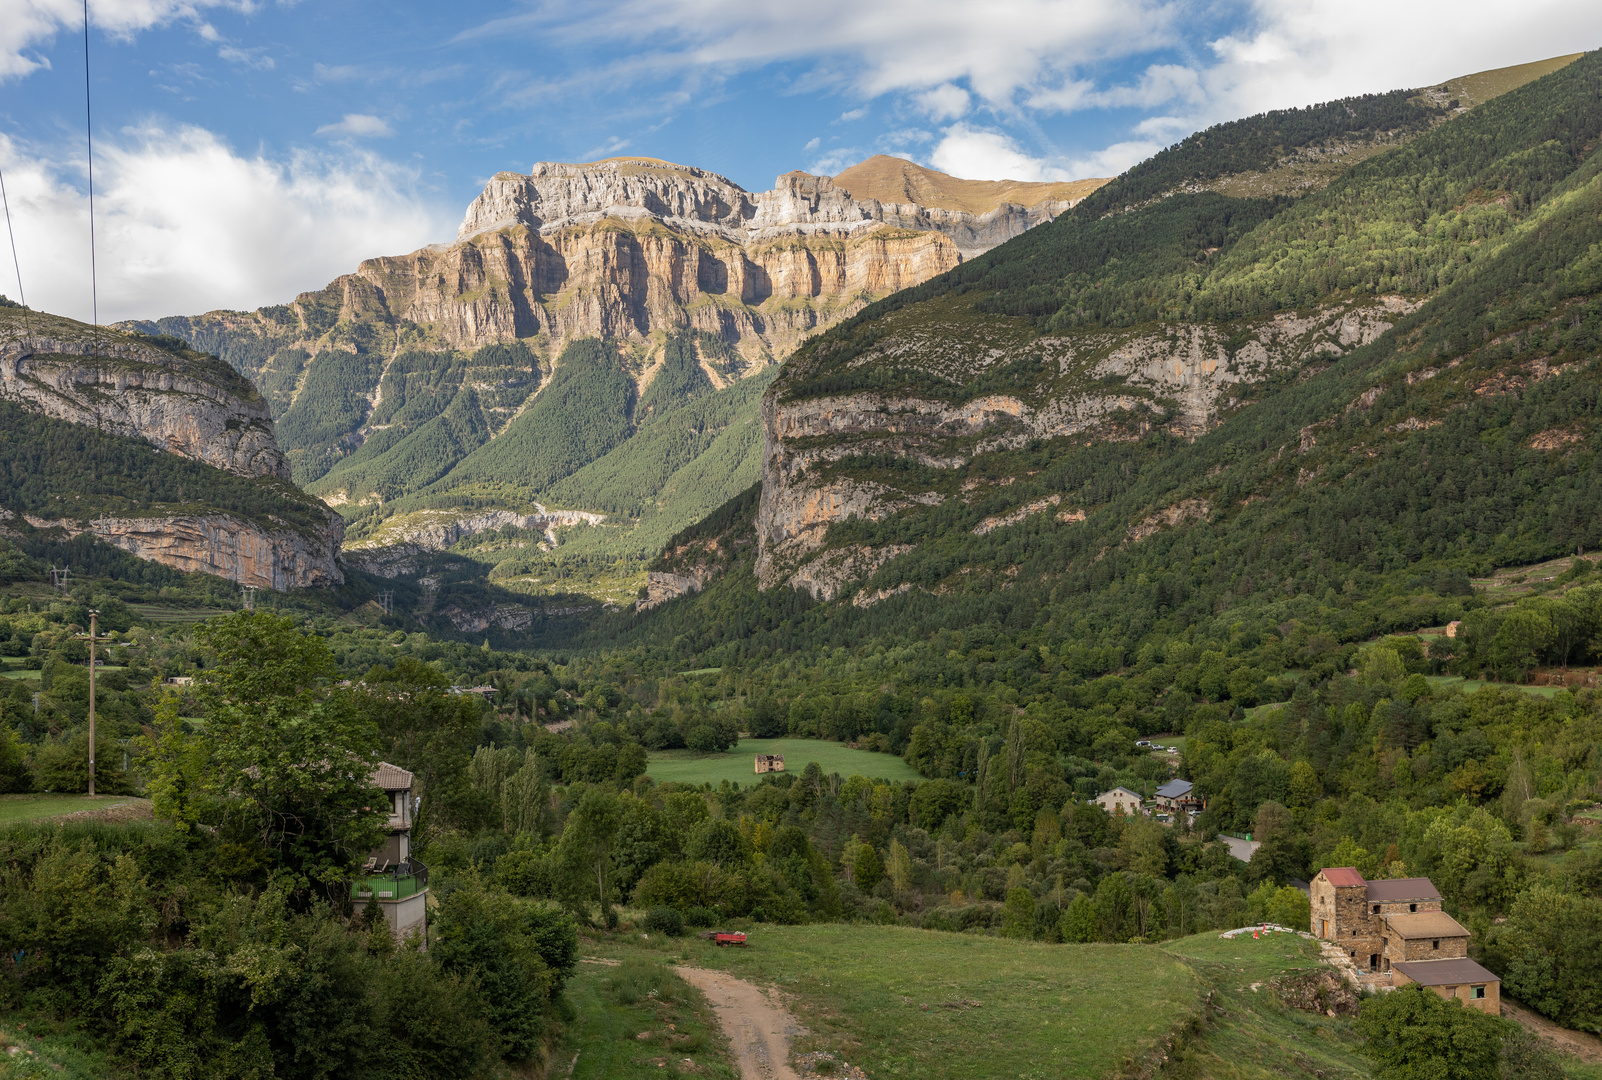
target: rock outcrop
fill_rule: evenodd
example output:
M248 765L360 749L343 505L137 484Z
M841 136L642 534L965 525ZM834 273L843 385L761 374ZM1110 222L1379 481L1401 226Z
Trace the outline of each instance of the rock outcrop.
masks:
M510 525L517 529L536 530L549 534L554 529L582 525L600 525L605 519L605 515L588 511L548 510L536 502L535 512L526 514L508 510L471 511L452 509L419 511L395 517L385 521L379 531L347 546L347 554L354 559L360 553L375 566L388 566L396 562L392 556L376 554L384 550L427 552L444 551L468 536ZM383 576L397 576L386 572Z
M1076 185L1012 184L1005 191L1014 199L1029 199L1028 203L1000 199L984 211L917 202L913 187L903 187L904 202L857 197L829 177L795 171L778 177L772 190L753 194L713 172L652 159L622 158L584 165L538 162L528 175L498 173L466 212L457 241L520 225L544 234L596 224L609 218L627 221L649 218L692 234L724 239L744 246L792 235L838 236L883 224L902 229L939 232L951 237L964 257L972 257L1062 213L1094 189L1095 181Z
M701 578L662 571L649 571L647 575L646 596L636 601L634 611L644 611L681 596L700 591L704 584Z
M138 557L184 572L202 572L222 577L242 585L281 591L290 588L339 585L345 580L335 558L343 528L340 517L329 511L328 538L311 536L294 529L268 529L230 514L176 515L141 517L108 517L82 521L25 516L38 529L60 528L71 537L87 533Z
M1245 335L1208 324L1176 324L1154 331L1100 331L1043 338L1017 332L1004 325L975 332L971 320L947 323L937 316L903 320L868 353L851 359L852 369L874 364L922 371L965 384L984 374L1027 360L1039 374L1012 392L983 393L964 401L879 390L809 395L805 384L817 372L810 356L789 365L763 399L764 449L756 573L763 589L784 583L821 595L837 593L847 579L863 577L853 566L830 567L824 588L805 560L823 544L830 525L853 517L877 520L917 503L938 504L944 495L897 486L894 469L873 478L832 472L827 466L848 459L907 458L934 470L959 467L981 454L1023 447L1033 440L1137 438L1157 425L1190 438L1207 431L1249 394L1249 386L1286 367L1314 368L1376 339L1416 305L1395 296L1260 319ZM980 535L1049 508L1044 501L983 522L974 531ZM1083 520L1080 514L1058 518L1063 522Z
M44 415L147 441L157 448L245 476L289 479L289 467L276 444L268 405L247 380L215 358L169 351L132 335L42 313L11 308L0 314L0 396Z

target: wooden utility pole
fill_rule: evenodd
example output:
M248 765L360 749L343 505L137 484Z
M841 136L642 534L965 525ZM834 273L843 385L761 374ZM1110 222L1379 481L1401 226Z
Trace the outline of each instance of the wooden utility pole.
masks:
M90 629L87 636L89 644L89 727L88 793L91 797L96 794L95 785L96 725L96 644L99 639L97 635L97 617L99 613L97 609L89 609L88 613L91 621Z

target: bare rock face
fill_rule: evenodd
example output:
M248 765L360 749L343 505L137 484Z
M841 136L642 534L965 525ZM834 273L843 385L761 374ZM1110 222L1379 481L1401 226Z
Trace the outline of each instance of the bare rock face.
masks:
M398 516L387 520L378 533L350 544L346 549L348 557L361 559L375 567L388 568L401 565L389 552L431 552L444 551L466 537L510 525L519 529L532 529L548 533L553 529L581 525L600 525L606 515L588 511L548 510L537 502L535 512L526 514L508 510L469 511L460 509L424 510ZM391 578L410 571L396 569L393 573L380 570L371 571Z
M812 331L854 314L869 300L922 282L1059 214L1091 191L1040 185L1042 200L1030 206L1005 201L985 212L856 198L825 176L787 173L767 192L751 193L713 172L649 159L621 159L585 165L538 163L528 175L498 173L469 207L455 241L400 256L370 259L329 287L339 293L340 317L402 319L433 326L450 344L462 348L543 334L557 340L586 336L647 337L656 329L687 327L745 344L743 351L781 358Z
M0 321L0 396L48 416L143 440L158 448L245 476L289 479L289 466L276 445L268 404L248 382L219 360L176 355L126 334L41 313L7 309Z
M37 528L62 528L70 537L87 533L139 557L184 572L203 572L232 580L239 584L281 591L290 588L340 585L345 580L335 558L343 528L341 519L330 510L328 517L329 538L312 537L292 529L270 530L252 522L227 514L125 518L99 518L88 521L26 517Z
M961 402L878 390L809 395L805 383L816 374L818 361L804 353L789 365L763 398L764 448L756 572L762 589L786 583L824 597L882 565L852 556L821 563L815 556L832 524L852 518L878 520L916 503L939 503L939 493L896 488L892 472L877 480L829 474L826 467L845 458L903 457L937 470L958 467L980 454L1022 447L1039 438L1138 438L1155 425L1192 438L1217 425L1224 413L1239 406L1252 384L1287 366L1311 369L1375 339L1415 306L1397 296L1260 319L1241 344L1213 325L1177 324L1155 331L1099 331L1048 338L1009 332L1003 324L976 334L970 323L907 319L867 354L851 359L852 369L875 364L919 370L961 383L1022 360L1032 361L1039 376L1012 393L994 391ZM986 522L976 532L1005 527L1049 508L1042 502ZM1179 519L1151 521L1149 531L1197 516L1188 506ZM1083 520L1083 514L1057 515L1064 524Z
M701 578L661 571L650 571L647 575L646 596L635 603L635 612L648 610L668 601L688 594L700 591L704 584Z
M624 158L583 165L538 162L528 175L498 173L469 208L457 236L459 243L484 233L521 225L542 233L595 224L604 219L635 220L651 217L670 227L747 244L786 235L840 235L881 224L909 230L941 232L951 237L964 257L972 257L1068 209L1092 190L1050 191L1051 185L1031 185L1043 189L1029 205L1003 201L983 212L904 201L859 200L829 177L796 171L778 177L772 190L755 194L712 172L652 159Z

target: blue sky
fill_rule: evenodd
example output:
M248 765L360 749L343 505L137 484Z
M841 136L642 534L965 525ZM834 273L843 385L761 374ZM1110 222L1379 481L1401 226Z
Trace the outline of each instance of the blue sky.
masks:
M1367 0L1196 2L1153 0L784 0L592 0L586 3L276 3L269 0L92 0L90 6L101 320L261 306L320 286L365 258L450 239L464 209L488 176L544 160L581 161L622 154L652 155L710 169L756 191L790 168L833 173L873 153L896 153L962 177L1032 179L1111 175L1197 128L1222 119L1354 93L1417 85L1602 44L1602 4L1572 0L1398 4ZM89 317L82 21L80 0L0 0L0 153L28 302L78 317ZM8 249L0 260L0 293L18 295Z

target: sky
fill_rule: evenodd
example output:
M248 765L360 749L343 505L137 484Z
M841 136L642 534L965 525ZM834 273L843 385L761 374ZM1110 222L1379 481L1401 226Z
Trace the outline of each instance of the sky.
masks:
M0 246L0 292L46 310L103 322L281 303L355 269L359 260L452 239L466 206L496 171L528 172L534 162L645 155L707 168L756 191L793 168L832 175L874 153L895 154L964 178L1043 180L1113 175L1188 134L1222 120L1359 93L1436 84L1452 76L1602 46L1602 5L1593 0L1414 2L1335 0L548 0L446 4L401 0L89 0L88 127L83 0L0 0L0 165L17 253ZM96 281L91 284L86 131L92 129Z

